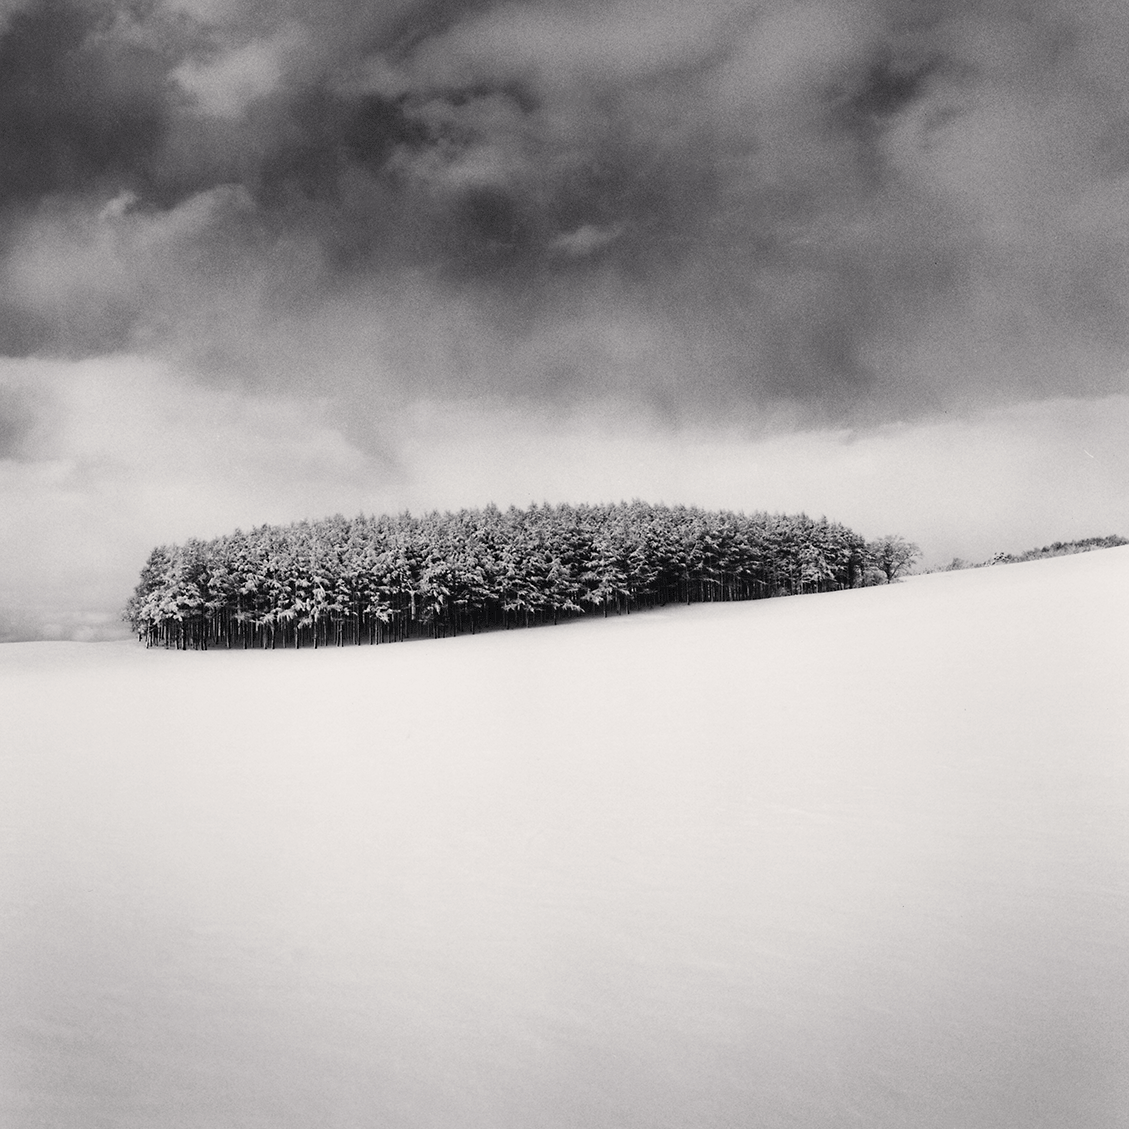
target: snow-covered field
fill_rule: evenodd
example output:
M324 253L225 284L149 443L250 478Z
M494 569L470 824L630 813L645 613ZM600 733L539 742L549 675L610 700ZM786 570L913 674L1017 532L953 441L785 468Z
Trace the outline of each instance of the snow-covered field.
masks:
M520 632L334 652L148 653L132 644L10 644L0 647L0 1121L13 1129L712 1129L721 1127L1083 1129L1129 1125L1129 548L817 597L689 608Z

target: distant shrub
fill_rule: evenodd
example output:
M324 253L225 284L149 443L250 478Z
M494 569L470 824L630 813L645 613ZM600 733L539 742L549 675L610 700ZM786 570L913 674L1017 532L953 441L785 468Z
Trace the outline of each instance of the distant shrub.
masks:
M1051 545L1029 550L1016 556L1010 557L1010 561L1025 561L1065 555L1069 555L1101 549L1129 545L1129 541L1118 535L1108 535L1103 537L1093 537L1067 542L1055 541Z
M986 561L975 563L968 562L956 556L949 564L928 571L935 572L943 572L988 567L999 564L1020 563L1035 560L1122 546L1129 544L1129 540L1118 535L1109 535L1101 537L1092 537L1067 542L1056 541L1046 546L1027 550L1019 554L998 552Z

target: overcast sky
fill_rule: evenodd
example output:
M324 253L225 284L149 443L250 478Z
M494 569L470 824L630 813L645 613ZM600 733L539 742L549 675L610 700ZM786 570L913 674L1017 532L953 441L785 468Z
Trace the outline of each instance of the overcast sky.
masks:
M630 499L828 514L871 536L894 530L920 543L931 563L1129 528L1129 12L1123 1L769 0L520 0L181 0L0 0L0 638L105 636L120 630L116 616L153 544L328 513Z

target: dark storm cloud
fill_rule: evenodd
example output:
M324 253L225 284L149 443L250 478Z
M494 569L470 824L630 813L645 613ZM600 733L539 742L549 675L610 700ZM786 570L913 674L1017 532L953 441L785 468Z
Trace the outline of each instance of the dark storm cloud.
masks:
M1129 18L1118 5L870 2L745 4L429 3L242 6L238 0L126 7L47 0L10 13L0 44L2 347L9 352L87 353L127 347L187 352L195 363L238 379L288 371L319 386L391 382L401 392L518 392L535 397L633 395L675 412L727 412L771 399L797 399L828 416L927 412L955 402L1118 389L1128 356L1129 83L1123 73Z
M14 12L8 19L0 45L0 205L33 202L48 194L85 192L124 184L141 187L150 181L169 106L164 60L158 50L117 34L111 11L46 0L39 5Z

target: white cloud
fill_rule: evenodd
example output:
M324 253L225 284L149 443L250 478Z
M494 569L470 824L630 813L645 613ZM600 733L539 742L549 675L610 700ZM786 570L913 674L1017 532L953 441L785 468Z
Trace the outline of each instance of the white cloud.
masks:
M190 60L171 73L173 77L204 113L220 118L239 118L252 102L273 92L284 75L288 55L296 51L302 42L302 36L295 24L287 24L268 37L233 48L204 61Z
M79 363L0 361L0 383L15 385L32 380L50 399L57 421L34 459L0 460L0 508L6 517L0 535L0 610L78 627L121 606L136 580L137 572L152 546L193 536L214 536L236 527L358 509L372 498L390 471L355 448L326 419L326 405L317 401L259 397L208 387L152 362L121 356Z
M954 554L979 561L1000 550L1018 551L1053 540L1113 533L1129 536L1129 456L1122 439L1129 430L1129 396L1090 401L1060 399L1028 403L924 423L895 425L854 433L846 430L782 432L761 435L702 429L665 430L609 403L601 412L561 421L513 407L484 410L469 404L418 406L404 429L399 455L411 504L444 507L497 503L525 505L532 501L613 501L631 498L746 510L803 511L845 522L870 537L896 531L918 542L933 564L946 563Z
M609 245L619 238L622 231L622 225L603 227L591 224L585 224L559 236L550 244L551 248L569 257L578 258L591 254Z
M720 24L733 15L737 5L727 2L699 4L689 20L684 5L668 2L627 2L591 7L578 19L575 12L547 6L502 5L454 26L446 35L425 42L412 56L410 68L416 82L440 86L470 84L486 76L534 79L562 90L580 84L605 81L629 82L700 61L715 49Z

